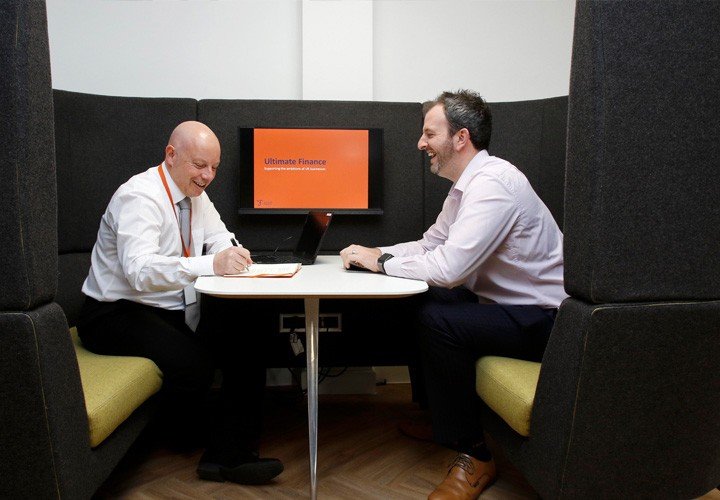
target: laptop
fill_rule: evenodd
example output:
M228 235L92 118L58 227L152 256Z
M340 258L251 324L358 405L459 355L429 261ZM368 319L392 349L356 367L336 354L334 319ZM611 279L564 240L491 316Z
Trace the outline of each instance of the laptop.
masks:
M332 218L332 213L321 211L310 211L307 216L299 239L296 247L291 254L274 252L267 254L253 254L251 257L254 263L266 264L281 263L291 263L298 262L304 265L310 265L314 263L319 252L322 241L326 233Z

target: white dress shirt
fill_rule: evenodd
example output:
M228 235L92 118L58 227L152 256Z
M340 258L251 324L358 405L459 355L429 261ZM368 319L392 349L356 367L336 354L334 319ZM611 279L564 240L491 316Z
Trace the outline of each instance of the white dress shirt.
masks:
M92 251L90 272L81 289L85 294L99 301L113 301L125 299L152 306L175 310L184 309L183 289L201 275L213 275L213 254L231 246L232 233L228 232L217 211L205 192L191 199L191 237L192 249L190 258L183 255L176 205L172 205L160 178L158 167L154 167L132 177L115 192L101 220L96 243ZM169 189L175 204L185 196L174 182L163 164ZM201 256L204 243L209 255Z
M536 194L525 176L513 165L482 150L469 163L457 181L451 188L436 222L425 232L421 240L380 248L396 257L385 261L384 268L388 275L425 280L429 285L450 288L463 285L476 294L481 302L492 302L511 305L536 305L546 308L556 308L566 296L563 284L563 236L547 207Z

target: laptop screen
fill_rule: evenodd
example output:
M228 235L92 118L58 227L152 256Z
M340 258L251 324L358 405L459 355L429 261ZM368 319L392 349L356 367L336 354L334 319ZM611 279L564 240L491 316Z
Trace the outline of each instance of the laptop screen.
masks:
M310 211L307 216L302 231L301 235L295 250L294 255L300 258L310 260L314 260L318 253L323 239L332 218L332 213L321 211Z

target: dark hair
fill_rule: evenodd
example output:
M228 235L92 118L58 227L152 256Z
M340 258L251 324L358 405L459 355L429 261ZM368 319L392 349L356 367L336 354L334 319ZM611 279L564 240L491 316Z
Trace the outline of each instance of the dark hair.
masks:
M471 141L474 147L479 150L487 149L489 145L492 131L492 118L489 106L479 94L470 90L460 90L456 92L442 92L435 100L423 103L423 114L427 113L431 108L438 104L443 105L446 118L449 124L450 135L454 135L458 131L465 127L469 132Z

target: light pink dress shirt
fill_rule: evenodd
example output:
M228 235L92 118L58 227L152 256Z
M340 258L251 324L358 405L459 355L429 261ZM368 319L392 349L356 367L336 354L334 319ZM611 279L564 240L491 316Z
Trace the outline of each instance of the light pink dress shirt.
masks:
M556 308L566 296L563 285L563 236L549 210L536 194L525 176L515 166L504 160L491 156L484 149L474 157L451 188L436 222L425 232L421 240L381 248L382 252L395 255L383 265L388 275L425 280L429 285L450 288L463 285L476 294L481 302L491 302L513 305L536 305L546 308Z

